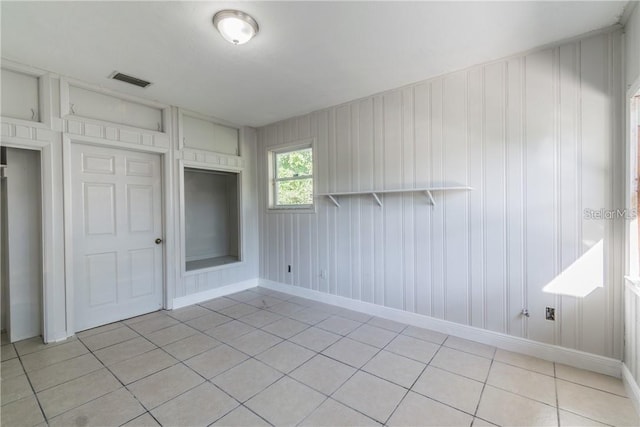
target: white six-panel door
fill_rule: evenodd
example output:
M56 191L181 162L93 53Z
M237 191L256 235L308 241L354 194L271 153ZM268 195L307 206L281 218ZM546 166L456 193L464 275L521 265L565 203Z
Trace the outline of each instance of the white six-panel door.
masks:
M160 155L84 145L72 144L72 212L74 269L75 330L79 331L160 309L162 305L162 244L156 240L162 238Z

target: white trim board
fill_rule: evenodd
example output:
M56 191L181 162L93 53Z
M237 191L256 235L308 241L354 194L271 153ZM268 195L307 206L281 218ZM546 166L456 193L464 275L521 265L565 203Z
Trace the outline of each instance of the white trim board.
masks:
M0 117L0 145L17 148L36 150L40 150L42 203L43 287L42 301L43 319L43 338L45 343L62 340L71 335L67 326L65 310L65 272L62 267L65 262L63 255L64 241L63 229L64 219L62 208L62 169L56 166L62 163L62 152L56 132L46 128L45 124ZM44 92L43 97L47 97L51 95Z
M494 346L503 349L536 357L550 361L564 364L620 378L623 372L623 366L621 361L607 357L549 344L542 343L527 339L508 335L418 314L329 294L259 278L259 286L269 289L329 304L399 322Z
M181 297L173 298L173 310L195 304L197 304L212 299L239 292L259 286L259 279L253 279L236 283L188 295Z
M73 144L79 144L92 145L105 148L113 148L119 150L137 151L160 155L161 168L162 196L162 233L164 242L171 241L173 234L173 226L175 219L172 206L169 205L172 195L171 171L172 151L168 147L113 141L106 139L62 132L62 165L61 172L63 176L63 201L65 214L63 219L64 227L64 260L66 275L65 286L66 308L65 312L68 337L76 333L75 319L73 263L74 250L73 245L72 218L68 213L72 211L71 181L73 172L71 165L71 152ZM167 295L172 295L175 289L175 283L172 273L173 246L164 244L163 255L163 296L162 300L164 308L171 309L165 303L168 299ZM162 141L169 141L167 136L163 136ZM97 123L107 124L107 122L95 121ZM115 129L119 129L116 125Z
M635 380L633 376L624 362L622 365L622 377L625 388L629 397L633 403L637 413L640 413L640 387Z

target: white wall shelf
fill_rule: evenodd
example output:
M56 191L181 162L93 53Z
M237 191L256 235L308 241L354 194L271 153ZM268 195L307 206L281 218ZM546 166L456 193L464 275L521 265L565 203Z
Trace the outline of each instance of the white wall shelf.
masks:
M416 188L402 189L371 191L340 192L320 193L316 196L327 196L338 208L340 205L337 198L340 196L351 196L367 194L372 196L380 207L383 205L379 195L390 193L412 193L419 192L424 193L429 200L432 206L435 206L435 201L433 195L434 192L449 191L469 191L473 189L472 187L464 186L450 186L446 187L434 187Z

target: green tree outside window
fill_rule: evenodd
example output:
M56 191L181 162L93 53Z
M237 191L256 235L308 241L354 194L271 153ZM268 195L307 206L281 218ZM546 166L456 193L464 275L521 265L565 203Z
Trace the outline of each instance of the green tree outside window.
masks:
M299 150L279 153L275 154L274 176L275 192L275 206L290 206L313 205L313 169L312 148L307 148Z

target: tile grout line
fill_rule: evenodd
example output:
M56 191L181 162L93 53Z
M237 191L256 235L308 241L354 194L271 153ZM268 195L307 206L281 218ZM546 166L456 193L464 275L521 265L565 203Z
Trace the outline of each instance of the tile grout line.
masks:
M487 374L483 383L482 389L474 412L473 414L474 420L477 416L477 415L485 390L487 386L487 382L493 366L495 356L495 352L494 350L494 354L491 360Z
M555 400L556 404L557 424L559 426L561 426L560 419L560 413L559 398L558 393L557 378L556 367L556 363L553 363L554 380Z
M86 349L89 352L84 354L90 354L98 360L98 362L123 386L120 388L123 388L132 395L145 411L132 419L125 422L125 423L137 418L145 413L149 413L155 420L155 418L150 412L128 388L120 378L111 370L109 366L104 363L100 358L95 355L93 350L89 349L86 344L82 340L82 338L77 338ZM134 330L127 324L122 324L132 330L142 338L157 347L148 351L124 360L117 362L118 363L123 362L148 353L155 350L159 349L164 351L163 349L152 342L145 336ZM71 408L55 416L54 418L62 415L92 402L116 391L118 391L114 390L90 400L84 403L73 408ZM148 377L156 373L161 372L169 368L177 365L178 363L172 365L140 378L128 384L131 384ZM46 390L48 390L55 387L59 385L66 384L75 380L83 377L89 374L97 371L97 370L86 374L80 377L69 380L56 385L51 387ZM123 341L119 343L115 343L108 346L103 347L95 350L97 351L130 341L139 337L135 337L128 340ZM101 333L98 334L90 335L85 338L101 334ZM72 358L59 362L55 364L60 363L74 358ZM112 331L106 331L102 333L111 332ZM156 312L160 312L164 310L160 310ZM54 364L48 366L54 366ZM167 328L162 328L161 330ZM83 356L81 355L76 357ZM157 331L153 331L152 333ZM170 354L166 352L166 350L165 353Z
M269 385L257 393L247 400L247 402L252 398L256 396L283 378L286 377L310 389L320 393L324 397L323 401L301 420L298 425L301 423L312 414L323 404L329 399L334 400L330 397L336 391L350 379L361 369L355 368L356 370L351 376L341 383L339 387L330 395L328 395L308 385L303 383L295 378L290 376L289 374L296 370L305 364L310 360L314 358L319 355L321 355L330 359L334 360L339 363L344 364L344 362L332 358L322 353L324 351L339 341L343 338L347 338L349 333L351 333L365 324L366 324L371 320L370 318L367 322L363 322L355 321L361 324L351 331L346 334L348 335L343 335L339 334L334 331L331 331L317 327L317 324L322 323L325 319L311 325L309 325L304 322L297 321L305 324L309 326L297 334L296 334L288 338L291 338L311 328L312 327L316 327L327 332L332 333L340 337L340 338L333 343L324 348L321 352L316 351L312 349L308 349L316 353L313 356L306 360L304 362L287 373L283 373L282 377L279 378ZM266 349L259 353L254 356L247 355L252 359L264 364L261 360L255 358L255 356L259 355L264 353L268 351L272 348L286 341L299 346L301 345L291 341L287 338L284 338L282 341ZM341 404L359 413L360 413L368 418L374 420L371 417L341 402L338 402ZM216 376L221 375L225 372L227 372L232 369L240 365L241 364L237 364L227 370L216 375ZM372 356L365 364L375 357L383 349L380 349L377 353ZM326 319L333 317L342 317L336 314L327 313L331 315ZM274 368L267 364L266 365L281 373L283 372ZM261 328L255 328L261 330L262 328L272 324L270 323L265 325ZM284 316L284 318L288 318L292 320L298 320ZM272 323L274 323L283 319L279 319ZM227 343L223 343L229 346L232 346ZM348 366L353 367L347 364L344 365ZM246 406L242 402L241 405ZM400 335L397 332L396 335ZM242 352L241 350L237 349L237 350ZM354 320L352 319L346 319L349 320ZM302 346L300 347L307 348ZM353 340L357 342L359 341ZM379 378L383 380L385 379ZM268 332L269 331L263 331Z
M557 386L556 389L556 406L542 400L513 391L494 384L488 384L488 376L485 383L489 386L516 396L533 401L538 403L557 408L558 403L557 398ZM507 365L524 370L528 372L545 376L554 379L554 388L555 386L556 380L555 376L546 375L536 371L526 369L515 365L509 365L508 363ZM503 364L507 363L492 359L490 370L493 366L494 362ZM555 371L555 365L554 367L554 373ZM484 393L484 387L483 390Z
M493 357L487 371L487 376L484 382L446 369L437 366L431 365L431 360L427 366L427 367L431 366L432 368L442 370L448 373L470 380L483 384L483 387L479 396L475 411L471 413L447 403L430 396L428 396L415 390L410 390L424 397L447 406L456 410L467 414L477 419L476 413L479 406L483 391L489 376L493 362ZM447 347L443 345L440 347L451 348ZM414 383L411 387L415 386L415 381Z
M575 385L593 390L610 395L616 397L624 399L629 399L629 397L615 393L593 386L573 381L567 379L561 378L556 377L555 379L557 380L566 382Z
M31 380L24 365L22 360L22 356L20 355L14 345L16 344L10 343L12 346L21 365L22 369L31 389L31 390L45 422L48 426L48 418L44 410L37 393L36 392ZM19 399L15 402L21 400L23 399Z
M410 387L408 387L406 392L391 412L383 424L387 425L399 407L406 398L419 379L424 373L440 350L448 338L448 336L439 346L420 373L413 382ZM430 397L424 396L428 398Z
M72 381L76 380L85 376L93 373L102 368L97 368L97 369L87 372L80 376L63 381L59 383L42 389L35 393L41 393L49 390L60 385L66 384ZM62 363L70 361L89 355L94 355L89 351L83 354L79 355L48 365L43 368L37 370L31 371L31 374L44 369L52 368ZM100 362L100 360L97 361Z
M162 351L178 362L176 363L145 376L135 380L127 385L133 384L144 379L156 374L167 370L177 365L181 364L194 373L199 376L205 380L203 382L198 384L162 403L150 409L145 406L139 399L123 382L113 371L96 356L93 353L93 351L87 348L99 361L122 385L125 390L132 395L132 396L140 405L145 411L141 414L129 420L124 423L125 424L141 416L145 413L147 413L160 425L162 425L157 418L153 415L151 411L156 408L163 405L180 396L194 389L204 383L209 381L199 373L192 369L188 366L184 364L184 361L178 359L169 353L162 347L157 345L149 340L146 336L141 333L130 328L132 330L138 334L138 335L152 344L157 347L149 351L125 360L118 362L118 363L130 360L141 355L149 353L151 351L158 349ZM172 325L148 333L152 333L169 328L177 325ZM185 324L181 321L170 316L172 318L183 324ZM84 405L84 404L77 407L69 410L72 410ZM211 384L215 387L219 389L215 384ZM121 343L117 343L112 345L117 345ZM224 393L228 395L227 393L220 389ZM174 342L165 344L169 345ZM86 348L86 344L82 343ZM226 416L227 412L222 417ZM125 324L128 328L130 326ZM177 340L173 342L179 341L181 340ZM230 398L234 398L231 395ZM92 401L84 403L90 403ZM165 310L159 310L162 311L167 311ZM98 398L92 400L97 400ZM236 408L235 406L232 410ZM136 338L132 338L132 340ZM127 340L126 342L131 340ZM107 346L106 348L111 346Z
M228 308L240 304L245 304L258 309L252 313L248 313L236 318L226 315L208 307L204 307L198 303L191 307L200 307L209 311L229 318L228 321L218 324L204 331L196 328L188 324L188 322L210 314L206 313L196 317L183 320L174 317L169 314L170 310L160 310L155 313L161 313L178 322L177 324L164 327L148 333L153 333L182 324L196 331L193 335L180 338L160 346L149 340L146 336L134 329L129 324L122 322L121 325L110 330L86 336L81 338L76 337L92 356L96 357L101 365L116 378L125 389L133 395L120 379L113 373L109 367L105 364L95 355L94 351L88 348L83 339L98 335L107 333L125 326L150 343L156 348L119 362L123 362L147 353L156 349L161 349L162 351L178 361L177 363L134 381L134 383L156 373L161 372L171 367L181 364L205 380L203 382L208 382L240 404L220 417L216 422L234 410L241 406L262 419L263 418L237 399L230 395L211 381L216 377L236 367L247 360L253 359L261 363L266 363L256 358L256 357L285 342L288 342L311 351L315 354L287 373L275 369L283 375L275 381L264 388L244 401L245 403L285 377L289 378L313 390L316 390L289 375L317 356L321 355L342 364L350 365L321 353L344 338L348 338L356 342L376 348L378 346L372 346L369 343L350 337L351 334L360 329L365 325L373 327L377 327L396 334L388 343L378 349L371 358L368 359L360 368L356 368L353 374L339 385L338 388L328 395L321 392L319 393L325 397L320 404L305 416L301 422L312 414L329 399L335 400L332 396L360 371L367 374L371 375L376 378L406 389L405 393L387 419L387 423L393 415L420 378L431 364L434 358L443 347L459 351L479 357L484 357L472 352L453 347L446 346L446 343L450 336L446 337L444 342L440 344L434 343L430 341L408 335L404 333L410 326L406 325L398 331L371 324L372 321L378 317L374 316L368 316L368 319L364 321L341 316L348 313L341 312L343 310L324 310L314 304L310 305L306 305L300 304L298 300L291 302L286 299L274 304L265 304L261 307L246 303L252 300L242 301L235 300L224 296L221 298L226 298L235 303L230 306L223 307L222 309ZM403 336L412 338L438 345L438 349L426 364L414 381L408 388L394 382L378 376L378 375L362 370L367 364L384 350L402 357L407 357L387 349L390 343L394 341L399 336ZM165 347L189 338L197 334L201 334L209 337L220 343L220 345L226 345L239 351L248 356L248 359L239 363L228 369L217 374L209 380L185 364L186 361L213 349L218 346L216 346L191 356L187 359L181 360L176 358L165 350ZM243 333L231 339L234 340L257 330L277 337L281 341L262 350L253 356L245 353L241 350L235 348L226 341L219 340L205 332L210 331L233 321L238 321L254 329L248 332ZM290 339L314 327L320 330L337 335L339 337L336 341L319 351L314 350L297 343ZM305 328L286 338L263 329L269 326L285 319L291 320L305 325ZM318 326L317 325L332 317L337 317L352 321L357 322L359 325L344 335L335 333L334 331L328 330ZM262 310L278 315L280 318L264 324L260 326L255 326L241 320L242 318L257 313ZM322 320L310 323L290 317L306 309L322 311L330 316ZM285 314L277 311L272 311L273 306L286 302L304 307L299 310ZM28 374L24 368L22 361L22 357L17 351L14 344L12 344L14 350L19 360L46 422L48 420L44 412L39 399ZM491 369L495 360L496 350L494 349L488 373L485 379L478 403L472 416L476 418L482 396L485 390ZM555 363L554 366L554 375L553 375L556 392L556 405L558 424L560 416L559 413L560 409L558 400L557 383L558 378ZM623 396L594 387L568 380L562 380L581 386L591 388L595 390L628 399L628 397ZM499 362L521 369L543 375L545 374L518 365L514 365L508 362ZM109 345L95 350L96 352L117 345L136 339L137 337L132 337L130 339ZM424 397L442 404L464 413L466 412L447 404L414 391ZM276 296L266 295L257 292L253 292L258 296L252 299L262 298L268 296L274 299L281 299ZM71 360L84 355L79 355L71 358L63 360L47 366L43 370L47 367L54 366L65 361ZM178 397L203 383L201 383L159 405L160 406ZM535 401L537 400L506 390L499 388L511 394ZM371 419L371 417L341 402L339 403ZM90 401L64 412L65 413L72 410L89 403L106 395L106 394ZM73 379L50 387L45 390L67 383L76 379ZM148 413L155 419L151 414L149 409L145 412L138 415L134 419ZM47 349L42 349L26 354L33 354ZM96 371L92 371L77 378L80 378ZM451 373L459 376L460 374L453 372ZM411 361L416 359L408 358ZM245 292L251 292L250 289ZM425 363L420 360L419 363ZM443 369L447 372L452 372L450 371ZM63 413L55 416L61 416ZM312 299L308 301L314 302ZM145 409L144 405L140 405ZM147 314L139 316L140 317L144 316ZM357 318L362 320L362 317ZM266 365L272 368L269 364Z
M329 397L324 394L322 394L323 400L315 407L299 421L295 424L296 427L301 426L304 421L306 420L318 410L323 404L329 400L330 400L330 397Z
M567 409L562 408L562 411L568 412L579 417L592 421L599 424L602 424L609 427L617 427L612 424L589 417L575 412Z
M342 361L336 359L323 353L318 353L335 361L346 365L351 367L355 369L352 375L351 375L340 384L328 397L334 400L348 408L353 410L377 422L378 420L369 415L365 414L359 410L350 406L349 405L334 398L333 397L343 386L357 374L360 372L371 375L373 375L361 369L363 367L367 364L388 346L393 340L390 340L386 345L378 349L378 351L359 367L355 367L348 364ZM336 343L340 341L340 338L339 340L330 345L322 351L325 351ZM381 378L380 379L391 383L392 384L396 385L396 384ZM345 334L341 339L347 337ZM384 425L384 422L379 423ZM354 331L348 332L350 333Z
M442 347L451 348L444 346L444 343L449 336L446 337L444 341L440 344L414 337L409 336L402 333L409 325L408 325L399 332L396 332L396 337L391 340L383 347L362 366L363 367L367 364L374 358L382 351L387 351L395 355L406 358L413 361L424 364L423 360L417 360L398 353L392 351L385 348L396 338L401 335L407 337L416 339L420 341L438 345L438 349L430 359L425 365L425 366L412 385L408 388L404 386L370 372L362 370L362 368L356 368L330 356L326 355L323 353L318 353L337 362L341 363L356 369L356 372L346 380L329 396L334 400L332 396L340 388L359 371L361 371L366 374L373 376L379 379L400 387L406 389L407 391L396 407L386 421L387 423L391 417L395 412L406 396L411 391L430 400L434 401L441 404L460 412L470 414L468 415L474 416L459 408L453 406L449 404L438 400L413 390L412 389L415 384L420 377L424 372L428 366L431 366L431 362L435 357ZM358 410L342 402L335 400L338 402L349 408L366 416L372 419L369 415L365 414ZM434 368L441 369L452 374L468 378L457 373L453 372L447 370L442 368L438 368L434 366ZM473 353L468 353L480 357L484 357ZM343 338L349 338L348 334L347 336L343 336ZM469 378L475 381L475 379ZM495 355L495 349L494 352Z
M117 390L113 390L90 400L72 408L70 408L51 418L54 419L80 407L103 397ZM96 358L101 365L112 375L113 375L116 380L122 384L119 378L114 375L93 353L78 337L77 339L85 348L89 352L82 355L90 354ZM61 383L51 387L46 390L49 390L60 385L67 384L74 381L98 371L96 370L81 376ZM49 420L47 418L47 425ZM64 361L73 359L67 359ZM54 364L48 366L54 366ZM39 404L40 402L38 397Z
M156 348L149 351L152 351L156 349L161 349L172 357L174 356L169 353L165 351L163 347L159 346L156 344L152 342L144 335L130 327L130 325L128 324L122 323L122 326L125 326L132 330L138 335L148 341L155 346L156 346ZM366 322L355 321L361 324L358 326L353 330L347 333L347 335L335 334L337 335L341 337L341 338L336 341L336 342L343 338L348 338L349 333L350 334L364 325L369 323L371 320L375 318L375 317L371 316ZM162 369L151 374L136 380L135 382L139 381L147 377L156 373L161 372L169 368L178 364L178 363L182 364L189 369L193 371L193 369L188 366L184 364L184 361L179 361L179 362L166 368ZM163 314L167 315L173 319L174 319L180 323L182 323L189 327L193 328L199 332L204 334L204 332L198 330L187 324L186 325L186 321L179 320L174 317L167 314L165 310L161 310L157 312L164 312ZM126 385L124 385L116 375L100 360L99 361L109 372L113 374L116 378L123 386L125 388L130 392ZM266 349L261 352L256 354L256 356L263 353L285 341L289 341L295 345L300 345L290 341L287 339L283 339L283 341L281 341L273 346L270 347ZM97 351L126 342L138 338L136 337L135 337L128 340L123 341L119 343L115 343L108 346L102 347L100 349L96 349L96 352ZM261 326L263 327L257 327L252 325L248 325L258 330L262 330L262 328L263 328L282 319L279 319L269 323ZM297 333L301 333L308 329L317 325L317 324L323 322L321 321L319 322L318 322L314 325L310 325L304 322L299 322L303 323L308 326L308 327ZM83 339L79 338L83 345L88 351L89 352L97 358L94 354L93 350L89 349L86 345L82 340ZM118 327L114 328L114 329L97 334L93 334L83 338L86 338L92 336L101 335L99 334L110 332L113 330L120 328ZM150 333L154 333L164 329L166 329L177 325L171 325L154 331L148 332ZM402 333L408 326L405 326L403 329L398 332L394 331L390 331L395 333L396 337ZM321 352L314 352L317 353L299 366L301 366L305 364L306 362L314 357L319 354L322 354ZM224 371L217 374L216 376L220 375L235 367L239 365L240 364L237 364L227 370ZM257 359L254 356L248 355L246 355L250 358L255 360L261 363L265 363ZM299 382L299 381L292 377L291 377L286 373L284 373L283 376L286 376L297 382ZM198 373L199 372L194 371L197 375L201 376L205 381L211 382L211 381L207 379ZM369 373L369 374L381 379L381 380L388 381L386 379L379 377L374 374ZM222 314L217 312L206 307L202 307L210 311L215 312L219 314ZM383 350L381 348L376 354L369 359L369 361L379 353L379 352ZM181 339L179 339L178 340L165 344L165 346L181 340ZM245 405L236 399L234 397L234 400L238 401L240 405L246 406ZM267 310L269 309L266 307L261 308L257 307L258 309ZM342 317L335 314L331 314L333 315L328 317L336 316L340 317ZM229 346L229 344L224 342L220 342L225 345ZM83 404L89 403L94 400L98 399L99 397ZM333 344L328 345L323 351L325 350ZM326 330L325 331L333 333L335 333L336 332ZM340 363L345 363L335 359L333 359ZM355 374L356 373L362 369L357 369L357 371L353 373ZM249 313L244 316L248 316L252 314L253 313ZM179 395L169 400L169 401L174 399L179 396ZM188 321L196 319L197 317L192 319L186 320ZM220 326L224 324L229 322L224 322L223 324L217 325ZM309 387L308 385L301 383L302 384L307 387ZM245 354L247 354L238 349L236 350L238 350ZM188 390L183 393L180 394L180 395L185 393L190 390ZM280 380L282 377L277 380L274 383ZM287 317L288 316L283 316L283 319ZM240 322L240 318L236 319L233 320L239 320ZM268 331L264 331L262 332L269 333ZM185 337L184 336L183 340L189 337ZM206 314L202 316L198 316L198 317L202 317L206 315ZM223 389L222 391L226 394L227 394ZM298 368L299 367L298 365L294 370ZM391 339L387 345L392 341ZM394 385L396 383L390 382ZM218 388L215 384L211 384L215 386ZM143 404L142 407L146 409ZM263 390L259 392L256 395L263 391ZM163 402L163 404L169 402L167 401L168 402ZM281 339L283 338L281 337L277 337ZM140 355L137 355L133 357L136 357ZM191 357L195 357L197 355L195 355ZM144 354L148 353L149 352L145 352ZM323 354L326 357L330 357L328 356L327 356ZM73 408L69 410L76 409L74 408ZM354 320L352 319L347 319L350 320ZM292 319L290 320L294 320L296 319ZM297 334L293 335L293 336L297 335ZM364 343L362 344L366 344L368 343ZM207 351L209 350L205 350L205 352ZM126 359L124 360L128 360L130 359ZM368 363L368 361L364 364ZM344 381L348 381L348 379ZM67 412L69 411L65 411L65 413ZM366 416L366 414L362 414L364 415ZM385 347L383 348L386 348L386 344ZM324 396L324 393L320 393L323 394ZM367 417L370 418L368 415ZM314 412L316 408L315 407ZM278 314L280 313L275 313ZM332 313L327 313L330 314ZM358 340L353 340L356 341ZM316 350L311 350L314 351ZM241 362L242 363L245 361ZM365 372L367 371L362 371ZM248 398L247 401L249 400ZM149 412L151 411L146 411ZM63 414L58 414L61 415Z
M307 326L308 327L293 335L294 336L305 331L314 326L290 318L286 316L282 316L280 313L276 313L268 310L266 303L264 307L255 307L261 310L265 310L271 313L277 314L283 317L281 318L269 323L265 324L260 327L255 326L241 321L239 317L234 319L250 326L256 329L275 336L282 340L276 344L267 348L260 352L255 355L251 355L246 353L241 350L234 347L230 344L226 342L220 341L222 345L225 345L234 349L242 353L248 357L248 358L226 370L220 372L210 379L204 379L208 382L226 394L239 403L239 406L234 407L231 411L227 412L212 423L210 425L214 424L239 407L243 407L269 424L273 426L274 425L259 414L254 411L248 406L246 404L247 402L255 397L274 384L286 377L298 382L298 381L291 377L286 373L284 373L260 360L255 357L268 351L276 346L282 344L283 342L291 342L286 338L284 338L269 332L270 331L264 331L263 328L279 321L286 319L294 320ZM276 371L282 375L262 389L245 400L241 401L236 398L225 391L212 381L215 378L239 366L249 360L254 360L259 363L263 364ZM244 334L242 334L231 339L234 340L250 333L254 331L251 331ZM325 399L317 406L319 407L328 399L325 395ZM315 355L310 358L304 361L300 366L301 366L309 360L315 356ZM254 313L250 313L245 315L246 317ZM311 413L315 411L317 407L311 411ZM300 344L292 343L291 343L295 345L299 345ZM310 387L304 384L303 384L305 387ZM296 367L294 370L298 368ZM300 347L304 348L303 346Z
M492 360L492 366L495 359L495 355L497 351L498 347L490 346L494 348L493 354L491 358L486 357L476 353L462 349L446 345L447 340L453 336L447 335L444 341L440 345L441 347L445 347L453 350L458 351L478 357L483 357L483 358ZM505 364L516 368L535 373L548 376L554 378L555 378L555 363L548 361L550 363L554 364L554 375L550 375L521 366L517 365L507 362L496 360L497 362ZM595 387L585 384L580 383L566 379L560 378L561 380L566 381L571 383L589 388L616 396L624 398L629 398L626 396L624 396ZM402 332L412 325L405 325L405 327L399 332L381 327L379 328L394 332L399 335L401 334L406 336L424 341L433 343L433 341L430 341L404 334ZM525 396L518 393L514 393L508 390L503 389L499 387L498 388L516 395L542 403L547 403ZM442 369L448 372L453 374L458 375L477 381L473 378L467 377L458 373L450 371L444 368L437 368ZM376 318L376 316L372 316L369 320L365 322L359 322L365 324L369 324L372 320ZM459 338L469 342L477 343L471 340L467 340L463 338ZM401 355L390 350L386 350L401 356L406 357L406 356ZM322 329L332 333L336 333L330 330ZM344 337L349 337L349 334L340 336ZM479 344L487 346L486 344L478 343ZM317 327L316 324L311 326ZM421 361L417 362L425 363ZM359 314L360 312L355 311ZM353 339L356 341L361 342L357 340ZM410 360L415 360L414 358ZM544 358L543 360L547 361ZM459 337L455 337L453 338L457 338ZM314 300L309 300L312 301ZM348 319L351 320L353 319ZM317 322L320 323L322 322ZM358 327L357 329L361 326ZM349 338L352 339L354 338ZM366 344L368 343L363 343ZM437 344L439 343L434 343Z
M98 362L120 383L125 390L131 394L134 399L139 403L142 408L146 410L145 406L141 403L137 397L127 389L125 384L121 381L119 377L114 374L108 366L104 363L94 354L93 350L89 349L85 343L83 342L81 338L77 338L81 343ZM99 396L84 403L73 408L71 408L55 416L57 417L81 407L114 392L118 390L114 390L103 395ZM129 420L122 424L124 424L144 414L144 412ZM65 384L74 380L71 380L60 384ZM146 338L147 337L141 337Z
M181 393L151 409L154 409L167 403L175 399L201 385L208 382L214 387L219 390L233 400L239 404L233 408L222 415L212 422L210 425L218 421L239 407L244 407L251 412L271 425L271 424L261 416L253 411L247 406L244 403L246 402L263 391L267 388L274 384L285 376L285 374L254 395L247 399L243 402L239 400L225 391L212 381L212 379L229 371L235 368L246 361L251 359L255 360L260 363L265 363L246 353L241 350L236 348L232 346L228 343L216 339L221 345L225 345L235 350L240 352L248 357L248 358L232 366L225 370L218 373L213 377L209 379L186 364L185 361L189 360L197 356L206 352L215 349L218 345L212 348L204 351L184 360L180 360L177 364L173 365L181 364L191 371L202 378L205 381ZM206 316L206 314L197 317L186 321L183 321L167 314L169 316L181 323L192 328L205 335L210 336L186 323L187 322L202 317ZM217 326L221 326L234 320L240 321L239 318L233 318L229 316L223 315L230 318L231 320L228 322L223 322L223 323L213 327L212 329L216 328ZM261 354L276 346L283 342L282 340L273 346L269 347L256 355ZM217 314L224 315L221 313L206 307L202 307ZM254 331L251 331L233 338L233 339L237 339ZM241 322L252 327L256 330L263 330L247 323ZM162 347L158 347L166 353L175 358L174 356L169 353ZM283 319L278 319L273 322L266 324L262 326L268 326L269 324L274 323ZM169 345L182 340L180 339L164 345ZM255 307L259 310L266 310L266 308ZM248 316L256 312L254 312L244 315ZM182 339L190 338L186 337ZM156 372L161 372L162 370ZM210 337L214 339L214 337Z

